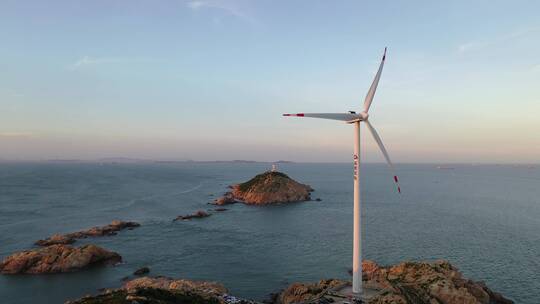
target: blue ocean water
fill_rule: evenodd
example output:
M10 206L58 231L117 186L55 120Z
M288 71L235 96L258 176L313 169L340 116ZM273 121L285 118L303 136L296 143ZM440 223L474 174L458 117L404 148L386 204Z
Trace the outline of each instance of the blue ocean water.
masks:
M268 207L256 207L239 204L228 206L229 210L201 220L171 222L175 216L213 207L206 204L227 190L227 185L244 181L270 167L267 163L155 163L133 164L24 163L18 164L0 164L0 258L31 247L34 241L52 234L69 232L109 223L112 219L135 220L143 225L139 228L110 237L80 240L79 245L91 242L120 253L126 262L116 267L99 267L75 273L47 275L0 275L0 297L3 303L62 303L66 300L97 293L99 288L120 287L122 278L142 266L150 266L151 274L182 278L221 281L235 295L259 300L294 281L315 281L325 277L347 278L352 252L352 169L350 164L281 164L280 170L316 189L312 196L323 200ZM391 264L405 260L448 259L468 277L486 282L489 286L520 303L536 304L540 298L540 205L540 169L531 166L455 165L453 169L439 169L434 165L398 165L403 194L399 195L394 191L390 173L383 164L367 164L362 167L363 256L382 264Z

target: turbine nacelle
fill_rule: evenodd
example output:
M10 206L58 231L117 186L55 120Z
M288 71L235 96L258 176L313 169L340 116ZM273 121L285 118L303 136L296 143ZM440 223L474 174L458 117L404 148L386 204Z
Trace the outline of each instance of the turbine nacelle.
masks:
M361 113L357 114L357 113L353 111L349 111L349 113L356 115L357 118L350 120L346 121L346 123L351 124L357 122L363 121L367 121L369 114L363 111Z

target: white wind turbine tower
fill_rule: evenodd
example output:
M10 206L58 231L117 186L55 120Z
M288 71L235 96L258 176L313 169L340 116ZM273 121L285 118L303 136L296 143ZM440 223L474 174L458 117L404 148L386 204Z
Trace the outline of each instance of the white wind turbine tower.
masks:
M365 98L363 110L358 114L352 110L347 113L311 113L283 114L283 116L308 117L343 121L349 124L354 124L355 129L354 138L354 156L353 154L354 174L354 213L353 244L353 277L352 290L355 295L362 295L362 269L361 246L361 226L360 222L361 218L360 191L360 122L364 122L378 145L391 170L394 171L392 163L379 135L371 124L368 119L368 112L374 97L384 64L386 56L386 48L385 48L381 63L370 88ZM397 177L394 173L393 179L396 184L398 192L401 192Z

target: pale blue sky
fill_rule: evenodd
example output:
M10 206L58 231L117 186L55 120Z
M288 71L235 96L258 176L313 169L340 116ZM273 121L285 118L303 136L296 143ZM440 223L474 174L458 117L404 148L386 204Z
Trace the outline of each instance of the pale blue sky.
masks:
M62 158L91 159L116 156L169 159L235 159L315 161L349 161L352 150L352 127L333 121L282 118L284 112L336 112L359 110L377 67L384 47L388 46L388 58L371 111L371 119L396 162L540 162L540 1L125 1L12 1L0 0L0 159L39 159ZM366 132L363 140L365 160L374 162L383 160Z

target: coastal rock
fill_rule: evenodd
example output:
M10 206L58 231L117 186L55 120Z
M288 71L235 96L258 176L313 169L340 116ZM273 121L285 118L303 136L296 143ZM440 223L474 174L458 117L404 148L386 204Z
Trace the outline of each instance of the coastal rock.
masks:
M93 227L87 230L80 231L66 234L56 234L46 239L36 241L35 244L39 246L48 246L58 244L65 245L74 243L78 239L90 237L94 237L114 235L119 231L125 229L132 229L141 225L135 222L114 220L111 224L99 227Z
M144 267L137 269L133 274L138 276L149 273L150 271L151 270L147 267Z
M35 241L35 245L42 246L48 246L57 244L64 245L75 243L76 239L67 235L58 234L55 234L50 237L46 239L42 240Z
M385 291L370 299L369 304L397 303L410 304L453 304L457 303L464 304L510 304L514 302L497 293L492 291L482 282L476 282L463 278L462 274L448 262L443 260L432 262L406 262L387 267L382 267L371 261L362 261L364 285ZM293 284L283 291L277 298L277 303L283 304L298 303L331 297L331 291L348 282L333 280L326 280L313 284L305 284L297 283Z
M237 303L244 303L248 304L253 302L236 298L227 294L227 289L221 284L215 282L199 281L195 281L180 279L175 279L164 277L142 277L130 281L124 284L123 288L109 290L97 296L87 296L78 300L65 302L68 304L87 304L108 303L131 304L135 302L141 303L171 304L176 303L202 303L216 304Z
M276 303L280 304L303 303L307 303L320 298L326 294L326 292L330 290L340 286L344 286L349 284L345 281L333 279L328 280L322 280L316 283L310 283L306 284L302 283L293 283L277 296Z
M19 274L23 273L32 274L52 273L71 272L80 270L93 265L102 264L114 264L120 262L122 259L120 255L92 244L79 247L75 247L68 245L55 245L19 252L6 257L0 264L0 272L6 274Z
M166 277L142 277L130 281L124 284L123 288L129 291L142 288L152 288L181 291L187 291L197 293L204 295L220 296L228 292L226 288L221 284L216 282L200 281L194 281L182 279L174 279Z
M128 291L124 289L109 290L97 296L86 296L80 299L72 301L66 301L65 304L176 304L180 303L187 304L223 304L227 303L216 297L205 297L195 293L187 292L182 292L171 290L151 288L141 288L132 291Z
M179 216L172 221L183 220L189 220L193 218L202 218L210 216L210 214L202 210L200 210L192 214L187 215L183 215Z
M225 194L224 201L230 201L231 197L236 201L240 201L246 204L261 205L303 201L307 201L311 199L310 194L313 190L309 185L299 183L283 173L275 171L269 171L256 176L247 182L231 186L232 191Z
M216 205L220 206L237 203L238 201L234 198L232 193L230 192L226 192L223 196L214 200L213 204Z

